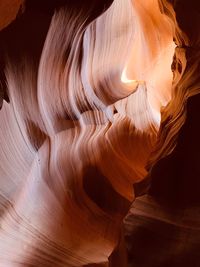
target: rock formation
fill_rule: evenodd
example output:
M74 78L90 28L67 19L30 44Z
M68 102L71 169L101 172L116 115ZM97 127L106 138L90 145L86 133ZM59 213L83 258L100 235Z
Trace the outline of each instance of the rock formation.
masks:
M199 200L199 194L198 142L198 97L193 95L198 94L198 28L191 30L191 25L198 24L198 7L184 1L130 0L80 0L74 1L66 0L52 1L26 0L23 10L12 23L8 25L13 15L3 24L0 34L0 71L1 89L4 100L0 114L0 254L0 266L10 267L27 266L65 267L102 266L124 267L128 266L183 266L182 255L187 252L185 259L194 258L194 266L198 266L199 260L195 258L199 247L198 230L199 224L197 204ZM161 242L158 237L164 234L180 234L180 238L167 243L165 236ZM170 248L168 252L164 253L168 244ZM126 247L128 251L128 263L126 259ZM188 250L185 244L188 235ZM187 228L186 238L183 230ZM156 249L161 254L156 256ZM156 233L153 240L152 232ZM124 227L123 220L126 216Z

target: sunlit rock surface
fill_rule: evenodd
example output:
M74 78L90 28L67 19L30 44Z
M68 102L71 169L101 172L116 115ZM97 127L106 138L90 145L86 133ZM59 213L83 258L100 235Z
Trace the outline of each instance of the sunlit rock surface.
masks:
M168 106L163 110L157 145L149 164L151 171L147 180L150 189L148 195L140 197L135 201L128 215L125 220L125 238L127 246L129 263L130 266L160 266L164 267L171 266L187 266L191 265L196 267L200 265L199 251L200 247L200 220L199 216L200 206L200 196L199 139L200 128L199 119L199 69L199 26L200 18L199 14L200 8L198 1L174 1L173 6L176 13L176 17L179 27L185 34L181 34L182 38L176 39L177 49L176 47L173 68L175 72L172 90L172 99Z
M197 208L199 187L198 182L199 173L198 164L198 125L193 117L199 104L188 104L188 117L186 121L187 98L198 93L198 65L196 61L198 57L198 32L191 31L184 17L193 20L198 26L198 11L193 15L193 9L182 1L171 2L154 0L74 1L67 0L51 1L27 0L24 11L16 20L0 32L1 70L1 86L4 100L0 115L0 215L0 266L10 267L27 266L80 266L111 266L116 267L137 266L177 266L183 258L177 256L178 251L184 254L186 238L182 227L194 228L186 234L194 259L199 245ZM170 235L181 232L179 239L170 238L168 254L163 253L167 245L165 238L158 242L157 236L164 232ZM192 129L181 139L188 127L187 120L191 120ZM193 184L188 179L191 168L193 172ZM139 195L146 193L149 187L149 195L134 199ZM155 240L151 239L150 231L155 231ZM159 257L155 253L159 247ZM145 237L148 242L144 247ZM178 206L176 211L171 207Z

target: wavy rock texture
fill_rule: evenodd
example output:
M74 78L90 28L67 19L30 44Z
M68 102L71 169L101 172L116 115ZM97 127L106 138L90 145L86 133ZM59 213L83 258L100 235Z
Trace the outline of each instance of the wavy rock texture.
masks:
M160 266L164 267L173 266L187 266L191 265L196 267L200 265L199 251L200 247L200 230L199 210L200 200L199 195L200 191L199 146L199 137L200 129L198 121L199 119L199 54L199 15L200 7L198 1L171 1L176 14L177 24L184 33L181 34L182 38L176 38L177 47L175 53L173 68L175 72L172 90L172 99L168 105L163 109L161 117L161 126L158 135L157 143L149 164L151 171L149 175L151 182L147 181L150 188L148 194L137 199L133 205L128 215L125 220L125 238L127 246L129 263L130 266Z
M30 0L23 15L1 32L1 50L6 56L2 60L5 65L4 90L7 89L10 103L4 102L0 114L1 127L0 132L1 149L0 154L0 266L12 267L25 266L81 266L95 263L108 265L108 259L120 241L122 222L135 198L134 189L148 174L146 167L148 162L153 176L153 165L159 160L172 152L180 129L185 121L184 104L188 97L198 92L197 82L191 78L197 69L190 57L185 57L184 48L190 38L183 34L180 28L188 34L184 27L176 22L175 14L177 5L173 8L169 2L153 0L138 0L90 1L90 5L85 1L62 1L52 2L39 6L39 2ZM115 255L110 258L110 265L124 267L126 263ZM174 76L170 69L174 57ZM174 56L175 47L173 37L178 47ZM199 40L195 40L192 45L196 46ZM152 191L156 180L153 178ZM17 41L12 44L13 37Z

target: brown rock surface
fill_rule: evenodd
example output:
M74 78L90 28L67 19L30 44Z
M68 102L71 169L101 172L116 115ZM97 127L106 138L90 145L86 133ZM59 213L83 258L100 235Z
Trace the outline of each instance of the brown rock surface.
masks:
M2 30L4 28L13 21L16 17L18 12L24 1L22 0L1 0L0 3L0 30Z

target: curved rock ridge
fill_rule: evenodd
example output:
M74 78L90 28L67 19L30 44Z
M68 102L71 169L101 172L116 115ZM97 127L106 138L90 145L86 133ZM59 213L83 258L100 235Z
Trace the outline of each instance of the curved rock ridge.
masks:
M171 68L175 46L172 38L181 36L176 26L175 13L170 5L159 3L155 0L132 0L96 1L92 0L89 6L87 1L66 1L52 2L49 9L45 5L40 9L37 2L27 0L27 9L19 19L1 33L2 49L6 56L4 59L6 83L10 103L4 102L0 114L0 160L0 266L12 267L25 266L81 266L91 264L107 264L108 259L119 242L122 222L135 198L134 185L142 181L148 174L146 166L157 141L157 135L160 125L161 111L171 101L173 75ZM9 41L17 35L15 44Z

